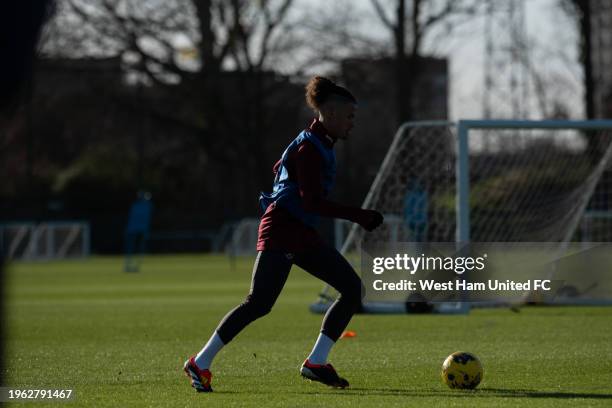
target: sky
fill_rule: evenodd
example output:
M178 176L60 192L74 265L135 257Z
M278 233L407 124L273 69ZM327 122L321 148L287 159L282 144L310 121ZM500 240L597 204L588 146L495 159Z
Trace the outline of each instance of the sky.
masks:
M559 92L563 94L557 97L578 101L569 106L572 115L577 116L581 114L579 82L577 66L570 70L564 60L559 56L553 58L545 56L557 52L556 48L565 45L564 52L575 61L577 60L577 48L574 44L576 40L575 33L571 26L560 27L560 22L565 22L557 6L558 0L525 0L525 31L532 48L531 55L531 62L543 70L547 69L547 74L554 78L564 76L564 81L568 82L567 86L575 87L564 91L551 90L551 93ZM484 22L480 21L477 25L474 33L459 41L465 43L452 49L448 54L451 70L451 92L450 104L451 118L455 120L461 118L483 118L483 101L485 56L484 31ZM530 106L526 114L532 119L536 119L538 114L537 110L534 106L535 92L532 88L529 93Z
M577 47L576 34L573 26L558 8L558 0L508 0L525 2L525 32L530 45L530 61L533 67L544 79L544 86L539 94L545 93L548 99L562 101L571 118L579 118L582 114L580 72L577 62ZM451 120L483 117L483 100L485 56L484 29L484 19L480 18L472 22L467 26L457 31L450 37L429 38L424 47L424 54L432 53L436 56L448 58L450 70L449 111ZM376 18L370 0L354 0L350 5L372 18L367 18L360 29L378 38L385 39L389 37L388 32ZM538 106L535 89L530 85L523 118L536 119L541 118L541 111ZM494 113L497 110L497 117L512 117L507 96L499 94L492 97ZM300 7L312 9L313 5L326 8L326 0L297 0ZM498 83L509 83L509 72L499 72Z

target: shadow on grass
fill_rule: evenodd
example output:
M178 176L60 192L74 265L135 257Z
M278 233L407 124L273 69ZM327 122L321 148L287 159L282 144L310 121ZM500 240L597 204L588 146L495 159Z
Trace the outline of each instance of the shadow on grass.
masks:
M480 388L475 390L450 390L446 391L426 390L415 390L391 388L350 388L343 391L348 395L372 395L391 396L395 395L399 396L426 397L451 397L460 398L464 397L479 398L539 398L562 399L572 399L576 398L591 399L612 400L612 394L585 393L573 392L542 391L519 389Z

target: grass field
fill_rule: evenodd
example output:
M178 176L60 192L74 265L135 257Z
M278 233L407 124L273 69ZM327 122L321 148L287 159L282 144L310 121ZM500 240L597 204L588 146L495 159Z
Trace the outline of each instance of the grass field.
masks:
M351 383L350 390L336 390L300 379L298 369L318 334L321 317L306 310L322 284L296 267L271 314L251 325L220 353L213 367L215 393L195 394L181 370L184 359L200 349L224 313L242 300L250 285L251 259L241 260L232 271L226 258L210 256L148 257L140 273L123 274L121 258L94 258L87 261L10 264L7 273L7 384L22 388L74 388L75 398L71 403L15 403L8 406L183 407L326 407L337 406L364 407L421 406L511 407L612 406L612 308L531 307L517 314L504 309L476 310L465 316L420 315L356 316L349 326L358 336L338 341L330 360ZM480 357L485 368L484 380L477 391L451 391L440 381L439 372L444 357L457 350L471 351Z

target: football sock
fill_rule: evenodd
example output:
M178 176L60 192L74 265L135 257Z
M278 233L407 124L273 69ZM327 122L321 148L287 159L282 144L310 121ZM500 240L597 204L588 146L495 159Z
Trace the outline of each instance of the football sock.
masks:
M223 348L224 344L216 331L215 331L209 340L200 352L196 355L195 360L196 365L201 369L209 369L216 354Z
M326 364L329 353L335 342L330 338L321 332L315 344L313 349L308 357L308 361L313 364Z

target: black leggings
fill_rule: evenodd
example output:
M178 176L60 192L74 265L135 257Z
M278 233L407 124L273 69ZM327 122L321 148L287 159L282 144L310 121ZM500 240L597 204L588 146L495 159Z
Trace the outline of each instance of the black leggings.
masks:
M250 291L245 301L229 312L222 320L217 328L217 332L225 345L229 342L245 327L253 321L269 313L280 293L287 279L292 265L295 264L314 276L324 281L336 289L341 295L328 310L323 320L321 332L333 340L337 340L361 305L362 283L352 267L338 251L329 247L324 247L316 250L294 253L267 250L259 252L254 265Z

